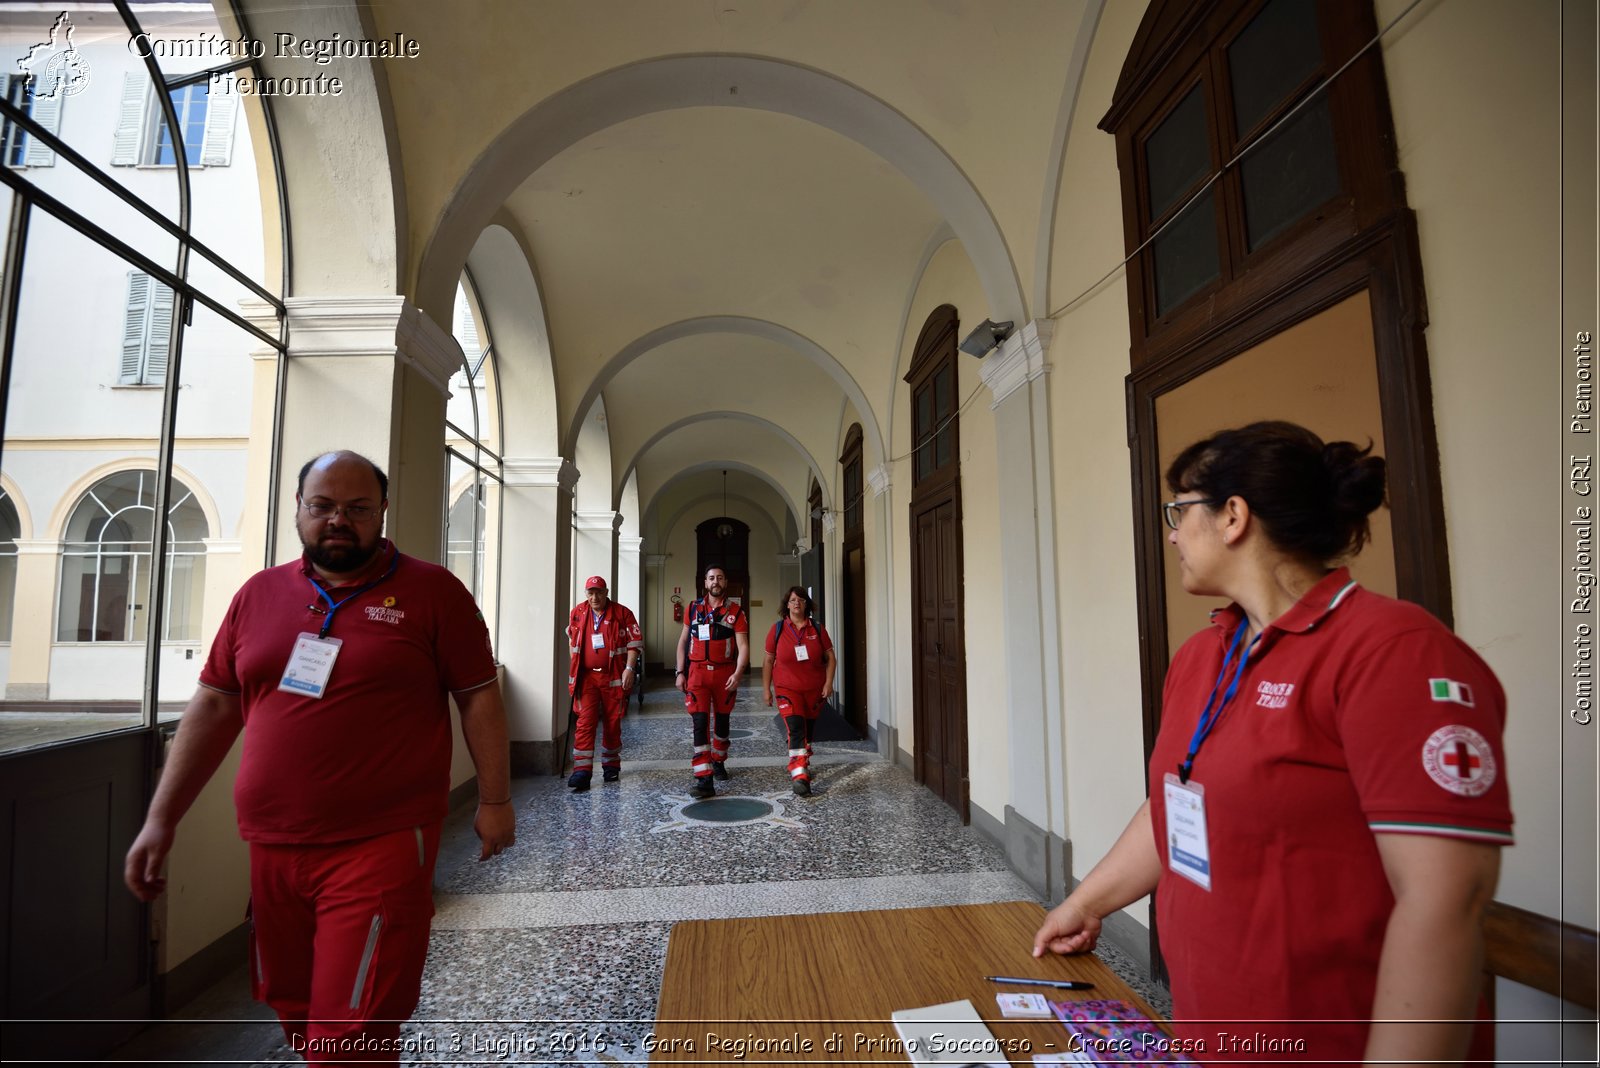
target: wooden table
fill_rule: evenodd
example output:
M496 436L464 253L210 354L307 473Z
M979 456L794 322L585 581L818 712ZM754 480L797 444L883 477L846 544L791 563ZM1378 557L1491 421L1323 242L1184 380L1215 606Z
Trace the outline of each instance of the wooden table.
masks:
M890 1017L894 1011L968 999L1008 1051L1011 1062L1030 1065L1033 1053L1063 1052L1067 1030L1056 1020L1006 1020L997 1013L997 992L1038 992L1053 1000L1119 998L1154 1019L1151 1008L1094 955L1032 959L1029 948L1045 911L1032 901L995 904L681 922L671 930L651 1057L652 1063L718 1062L908 1062ZM1080 992L988 982L986 974L1090 981L1095 990Z

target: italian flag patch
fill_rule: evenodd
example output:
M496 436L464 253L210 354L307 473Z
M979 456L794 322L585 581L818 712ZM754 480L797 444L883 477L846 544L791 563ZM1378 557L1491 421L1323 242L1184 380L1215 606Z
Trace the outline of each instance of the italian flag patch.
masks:
M1436 702L1451 702L1473 707L1474 703L1470 686L1464 683L1444 678L1434 678L1429 680L1431 699Z

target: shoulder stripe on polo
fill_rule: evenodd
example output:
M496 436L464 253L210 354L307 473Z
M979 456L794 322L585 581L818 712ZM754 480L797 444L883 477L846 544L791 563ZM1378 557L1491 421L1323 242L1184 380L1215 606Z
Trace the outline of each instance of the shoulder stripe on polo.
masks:
M1327 606L1327 610L1331 610L1339 605L1342 601L1350 592L1356 588L1358 584L1356 580L1353 579L1339 590L1331 600Z
M1515 842L1512 832L1486 828L1464 827L1447 824L1412 821L1369 821L1369 828L1375 833L1421 834L1442 837L1452 837L1509 846Z

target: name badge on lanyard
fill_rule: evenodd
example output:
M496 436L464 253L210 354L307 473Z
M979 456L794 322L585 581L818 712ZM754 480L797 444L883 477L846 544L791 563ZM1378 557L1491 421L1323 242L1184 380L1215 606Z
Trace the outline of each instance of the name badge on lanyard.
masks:
M697 628L697 636L700 641L707 641L711 640L711 633L712 625L709 623L700 623Z
M605 647L604 634L597 632L591 634L591 645L594 650L603 650Z
M1177 774L1169 772L1164 777L1164 790L1169 870L1189 879L1208 891L1212 888L1204 789L1198 782L1181 782Z
M303 631L297 639L277 689L319 699L323 697L342 643L341 639L321 636Z
M804 662L809 660L809 651L802 641L797 640L794 646L794 653L796 661Z

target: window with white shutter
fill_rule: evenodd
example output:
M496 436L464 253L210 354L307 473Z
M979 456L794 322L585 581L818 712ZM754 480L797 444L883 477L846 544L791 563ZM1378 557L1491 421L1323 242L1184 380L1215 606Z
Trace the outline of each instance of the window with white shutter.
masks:
M233 89L233 75L225 75L216 92L209 94L209 107L206 115L200 164L204 166L226 166L230 164L233 144L238 98Z
M213 95L210 82L184 86L171 92L187 163L191 168L230 165L239 97L231 91L234 79L229 74ZM119 166L175 166L175 148L160 104L142 72L126 72L111 162Z
M145 131L145 117L148 98L148 78L143 72L124 72L123 89L114 139L111 163L118 166L133 166L140 162L141 147Z
M174 291L144 272L130 271L128 277L127 301L120 362L119 385L159 385L164 381L170 344Z
M59 133L62 104L65 93L58 91L52 98L36 97L27 92L28 79L18 75L0 75L0 85L8 102L26 114L52 134ZM0 158L9 167L31 167L54 166L55 154L47 145L12 123L6 121L0 136Z

